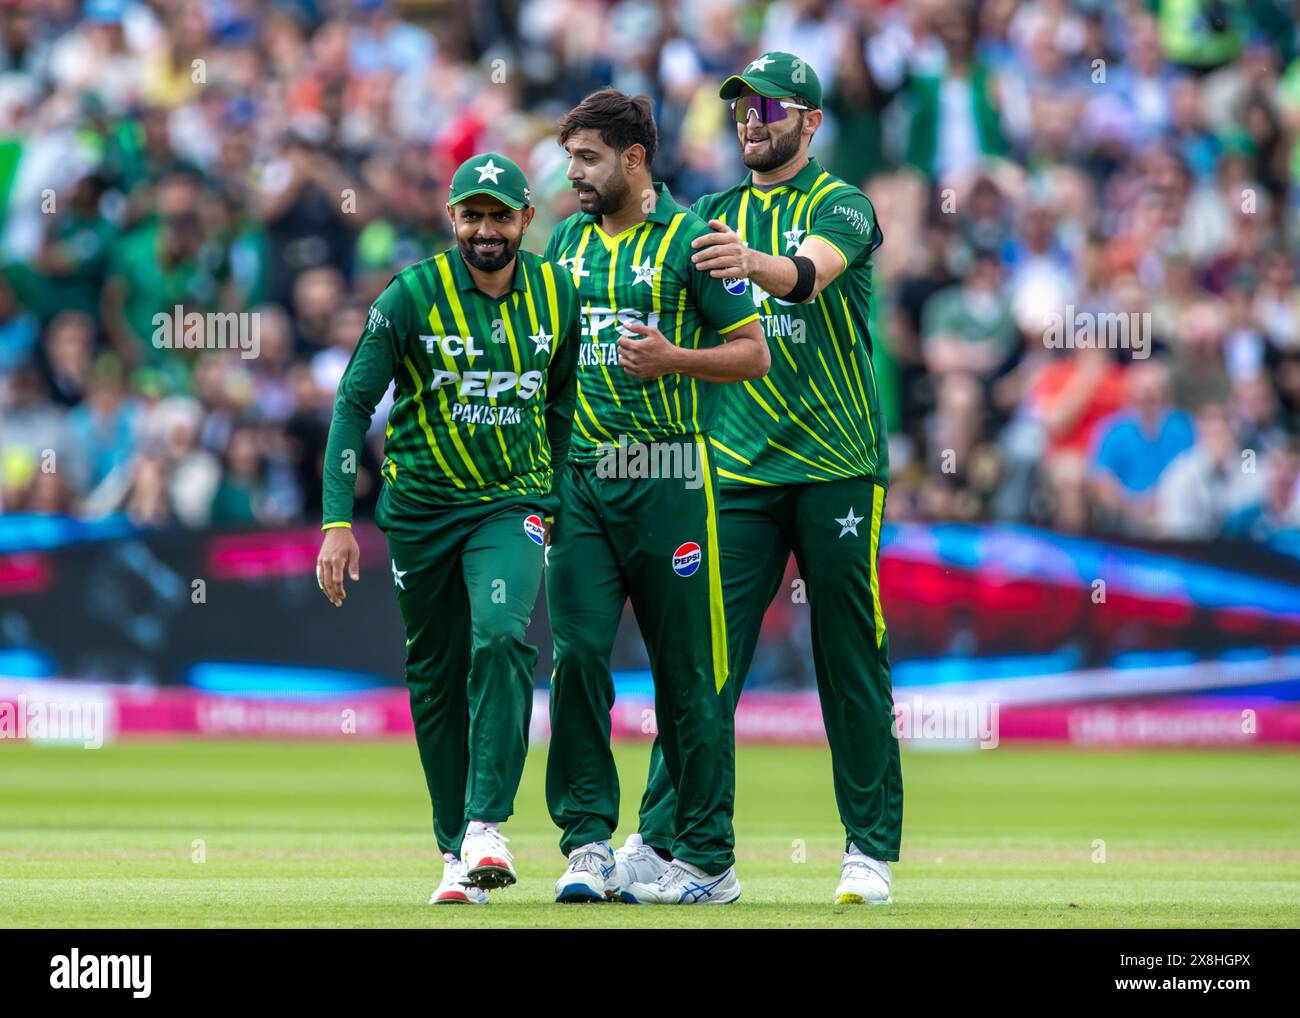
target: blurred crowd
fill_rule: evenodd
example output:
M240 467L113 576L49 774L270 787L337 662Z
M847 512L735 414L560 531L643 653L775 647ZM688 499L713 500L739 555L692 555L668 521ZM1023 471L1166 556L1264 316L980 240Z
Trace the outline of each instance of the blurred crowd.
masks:
M120 512L146 527L311 520L319 513L320 467L334 391L373 300L396 269L451 244L444 209L449 171L474 151L500 150L527 167L539 208L527 245L541 251L552 225L574 209L554 120L589 91L607 84L653 97L662 136L656 172L683 202L735 183L743 174L718 82L766 49L795 51L819 72L828 114L813 151L828 169L865 188L882 222L872 309L876 367L891 433L893 519L1026 521L1070 531L1187 540L1232 536L1264 541L1300 525L1300 302L1296 255L1300 202L1300 77L1295 10L1284 0L777 0L410 0L0 0L0 511L97 517ZM184 310L257 312L259 351L158 349L153 316ZM1132 333L1122 348L1045 342L1053 321L1123 316ZM374 500L383 436L382 407L357 482L361 512Z

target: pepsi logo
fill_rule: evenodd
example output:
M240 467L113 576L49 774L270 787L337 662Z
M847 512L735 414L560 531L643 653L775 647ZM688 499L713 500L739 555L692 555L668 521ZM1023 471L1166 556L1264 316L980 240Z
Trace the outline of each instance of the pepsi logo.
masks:
M523 529L527 536L535 543L539 545L544 545L544 540L545 528L542 520L538 515L533 514L526 517L523 523Z
M678 547L673 554L672 561L673 571L679 576L688 577L694 574L698 569L702 560L702 551L700 545L695 542L685 542Z
M748 285L748 279L743 277L727 277L722 280L725 290L734 295L740 295L744 294Z

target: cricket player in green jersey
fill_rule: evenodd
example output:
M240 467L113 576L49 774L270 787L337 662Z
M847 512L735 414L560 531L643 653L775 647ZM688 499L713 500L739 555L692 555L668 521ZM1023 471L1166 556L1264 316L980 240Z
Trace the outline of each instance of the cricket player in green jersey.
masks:
M486 903L488 889L516 882L512 857L498 826L510 817L526 756L537 649L524 640L543 576L545 521L555 509L554 484L568 453L579 337L575 288L568 273L519 247L535 212L523 171L502 155L488 152L465 161L452 177L447 210L458 245L399 271L371 307L366 328L338 387L325 458L323 542L317 565L318 582L336 607L344 602L344 574L359 579L359 549L350 529L356 464L375 406L392 382L396 396L387 424L377 524L386 533L391 572L407 634L406 678L419 753L433 807L433 830L444 861L444 875L432 903Z
M859 189L828 173L807 152L822 119L822 91L814 70L792 54L769 51L723 83L719 96L731 103L743 161L751 170L745 180L727 191L703 197L693 207L715 231L693 241L696 270L751 298L773 351L769 375L726 389L722 427L712 437L723 489L720 522L734 707L751 663L764 612L779 591L791 551L807 587L816 678L832 760L835 795L847 838L836 904L888 903L892 876L888 862L899 859L903 796L899 747L894 734L888 639L880 599L877 566L888 473L887 439L872 362L868 324L872 253L883 240L871 203ZM639 826L645 844L660 848L674 836L674 786L656 747Z
M722 383L761 379L770 363L754 303L691 265L692 240L711 234L705 222L678 204L650 172L658 137L648 100L607 89L594 93L560 120L560 136L581 211L562 222L550 239L546 256L567 268L578 288L582 323L572 444L549 548L546 587L555 647L546 797L569 864L556 886L557 902L617 899L633 903L728 903L739 897L730 816L734 797L726 629L719 558L715 454L707 442L719 412ZM675 792L672 835L641 868L619 867L609 843L619 815L618 777L610 747L610 712L615 695L609 660L624 604L630 598L645 642L655 685L656 723L667 778Z

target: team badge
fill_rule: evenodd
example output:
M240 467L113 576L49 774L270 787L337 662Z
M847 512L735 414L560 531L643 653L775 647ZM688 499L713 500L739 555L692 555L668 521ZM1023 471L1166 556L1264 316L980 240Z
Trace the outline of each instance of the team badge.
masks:
M702 550L698 543L692 541L681 544L673 553L672 562L673 571L679 576L688 577L694 574L698 569L702 560Z
M535 543L539 545L544 545L544 536L545 530L543 522L538 515L533 514L526 517L523 523L523 529L527 536Z

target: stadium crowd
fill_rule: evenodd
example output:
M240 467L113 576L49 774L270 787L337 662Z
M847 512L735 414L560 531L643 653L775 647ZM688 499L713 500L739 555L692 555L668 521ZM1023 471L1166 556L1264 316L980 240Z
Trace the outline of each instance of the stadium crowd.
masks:
M1295 250L1300 193L1300 60L1291 5L1280 0L777 0L618 0L1 0L0 5L0 511L97 517L118 512L147 527L310 520L320 513L320 465L335 387L373 299L396 269L450 244L444 210L449 170L474 151L500 150L528 168L539 210L527 243L540 251L553 224L574 209L554 121L587 92L607 84L654 97L662 138L656 169L681 201L729 186L744 175L717 83L765 49L795 51L819 72L829 113L814 150L828 168L865 188L886 234L875 268L874 357L891 433L891 518L1030 521L1072 531L1190 540L1232 536L1264 541L1300 525L1300 300ZM155 314L185 311L257 311L257 357L234 350L162 350L151 340ZM1124 343L1047 342L1052 323L1122 323ZM384 427L379 414L358 486L361 511L373 500Z

